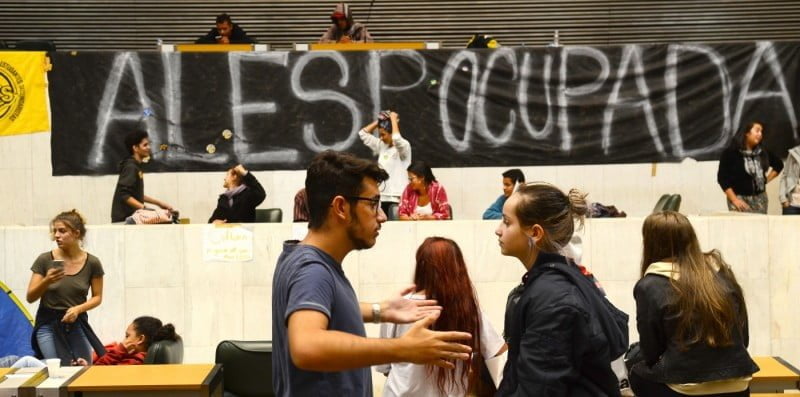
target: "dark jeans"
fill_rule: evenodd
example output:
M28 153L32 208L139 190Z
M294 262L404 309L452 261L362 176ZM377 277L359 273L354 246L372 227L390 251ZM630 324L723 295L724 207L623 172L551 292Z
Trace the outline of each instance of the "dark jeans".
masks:
M674 391L664 384L650 381L638 376L633 370L629 375L629 379L632 389L636 396L641 397L682 397L688 396ZM750 396L750 392L748 388L747 390L741 392L705 395L707 397L745 397Z
M789 206L787 207L782 207L782 214L785 215L800 215L800 207L797 207Z

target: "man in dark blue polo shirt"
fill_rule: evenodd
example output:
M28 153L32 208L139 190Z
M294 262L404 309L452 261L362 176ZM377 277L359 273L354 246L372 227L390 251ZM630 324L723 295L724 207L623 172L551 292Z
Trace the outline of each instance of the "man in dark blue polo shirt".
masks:
M441 309L434 301L415 301L402 298L413 286L389 300L378 303L360 303L340 264L350 251L370 248L375 244L381 224L387 220L381 208L379 184L389 177L376 162L358 158L349 154L327 151L315 157L307 171L306 188L309 213L309 232L303 241L287 242L276 266L273 282L273 382L277 396L372 396L372 385L369 366L393 362L409 362L454 368L451 360L468 360L471 347L454 342L472 338L468 333L432 331L428 328L438 316ZM406 323L417 322L405 335L396 339L382 339L366 338L364 321Z

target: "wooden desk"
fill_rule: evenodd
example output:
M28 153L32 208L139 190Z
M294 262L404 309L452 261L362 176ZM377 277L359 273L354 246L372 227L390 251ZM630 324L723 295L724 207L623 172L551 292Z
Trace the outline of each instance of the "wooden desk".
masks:
M752 393L751 392L750 397L790 397L794 394L774 393ZM793 395L798 395L796 394L795 394Z
M47 379L47 371L43 368L23 368L12 372L9 371L5 373L3 381L0 384L0 396L5 397L36 397L36 386Z
M36 397L68 397L68 393L67 386L75 379L88 369L88 367L76 366L70 366L66 367L61 367L57 372L55 377L48 373L49 377L37 386L33 392Z
M198 397L221 397L223 392L221 366L213 364L180 364L178 365L135 365L113 366L93 366L88 369L68 386L69 396L75 396L80 394L85 397L110 397L114 396L125 397L143 396Z
M188 43L184 44L174 44L176 52L220 52L243 51L253 51L255 45L251 44L195 44Z
M16 370L12 368L0 368L0 381L2 381L3 377L7 374L12 373Z
M348 51L388 50L400 50L404 49L409 50L417 50L426 48L425 42L375 42L371 43L342 43L310 44L310 50L314 51L319 50Z
M785 390L797 389L800 381L800 372L782 359L778 357L754 357L753 359L759 367L760 371L754 374L751 383L751 392L756 393L781 393Z

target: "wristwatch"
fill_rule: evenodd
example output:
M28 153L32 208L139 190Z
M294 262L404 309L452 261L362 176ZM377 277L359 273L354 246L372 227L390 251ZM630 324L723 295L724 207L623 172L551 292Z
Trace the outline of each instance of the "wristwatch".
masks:
M381 322L381 305L378 303L373 303L372 306L372 317L373 323L378 324L382 323Z

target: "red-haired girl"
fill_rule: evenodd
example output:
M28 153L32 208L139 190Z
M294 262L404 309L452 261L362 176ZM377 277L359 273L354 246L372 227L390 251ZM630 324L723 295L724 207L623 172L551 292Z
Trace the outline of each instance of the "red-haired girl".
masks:
M440 237L429 237L419 247L416 254L416 266L414 280L417 291L406 298L411 299L435 299L443 308L440 316L434 324L433 329L444 331L456 330L466 332L480 338L473 338L470 344L473 352L485 360L501 354L506 350L505 342L492 326L485 315L481 312L473 285L471 281L459 246L452 240ZM383 396L463 396L475 388L482 364L481 360L474 359L469 362L454 362L456 366L455 370L429 365L420 365L409 363L396 363L375 368L389 377L384 387ZM412 324L387 324L381 326L381 337L394 338L403 335Z

